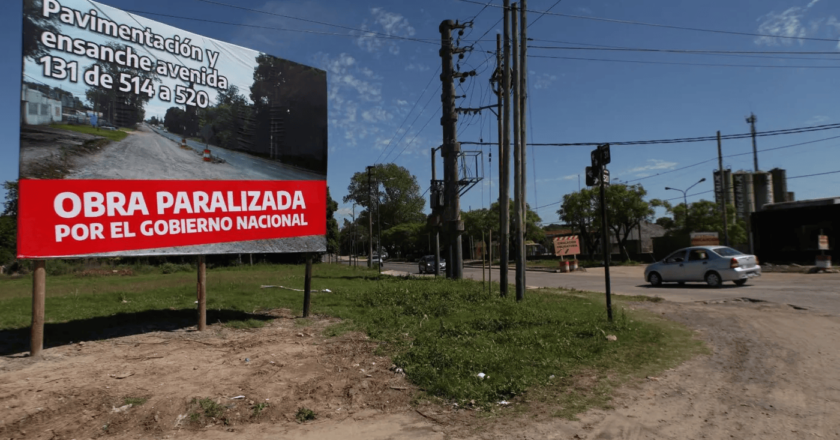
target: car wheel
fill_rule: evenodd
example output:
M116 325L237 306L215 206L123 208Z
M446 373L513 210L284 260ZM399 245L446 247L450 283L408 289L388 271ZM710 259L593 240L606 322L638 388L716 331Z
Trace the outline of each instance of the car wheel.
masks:
M653 272L649 274L648 279L651 285L655 287L659 287L662 283L662 279L660 275L656 272Z
M685 285L685 282L683 281L681 281L677 283L678 285L683 286Z
M721 278L719 274L715 272L710 272L705 275L705 280L709 286L715 288L719 288L722 286L722 282Z
M420 274L425 274L425 268L422 266L420 266L419 271Z
M748 279L738 279L740 280L735 280L734 283L735 284L738 286L742 286L746 284L747 280Z

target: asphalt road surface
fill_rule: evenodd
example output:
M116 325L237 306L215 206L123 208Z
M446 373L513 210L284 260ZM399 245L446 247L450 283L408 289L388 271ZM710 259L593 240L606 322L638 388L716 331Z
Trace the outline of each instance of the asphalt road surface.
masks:
M229 150L216 146L210 146L211 154L224 160L237 170L247 170L251 175L258 176L250 178L257 180L325 180L326 176L283 164L277 161L273 161L241 152ZM159 135L180 144L182 138L181 136L142 124ZM187 146L198 152L203 152L206 144L187 139Z
M702 283L689 283L685 285L668 284L655 288L644 282L644 266L618 266L610 268L611 290L612 294L658 296L670 301L685 302L709 301L742 298L790 305L835 316L840 316L840 274L764 273L761 277L752 279L744 286L736 286L732 283L725 283L721 289L713 289ZM528 271L526 277L526 286L531 287L548 287L571 288L605 293L604 268L588 268L586 272L558 273ZM414 274L419 274L417 263L395 263L386 261L382 270L402 271ZM482 268L464 267L464 277L478 280L482 279ZM497 267L492 272L492 281L498 282L500 273ZM509 283L514 283L514 270L509 270ZM366 264L363 259L359 264Z

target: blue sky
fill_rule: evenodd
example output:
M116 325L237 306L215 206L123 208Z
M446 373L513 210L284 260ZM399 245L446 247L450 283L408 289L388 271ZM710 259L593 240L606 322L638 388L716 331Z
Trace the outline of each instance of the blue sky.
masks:
M691 31L544 15L529 28L529 37L566 43L532 42L536 45L576 46L580 44L669 49L748 51L808 51L837 52L829 55L760 55L756 57L686 54L530 49L530 55L680 63L779 66L811 66L806 68L694 66L538 58L529 58L530 86L529 141L537 143L623 141L690 137L749 132L745 117L755 112L758 131L773 130L840 122L838 106L840 62L840 3L829 0L712 0L705 2L646 1L642 3L562 0L552 11L557 13L738 32L825 39L830 41L767 38ZM342 26L329 26L230 8L196 0L108 0L103 3L117 8L248 25L244 27L151 15L147 17L186 30L327 70L329 87L330 149L328 183L344 217L350 213L351 205L342 203L351 175L378 161L395 162L414 173L424 191L430 178L429 150L441 142L438 44L371 38L345 28L362 29L384 34L439 42L438 26L443 19L467 20L479 13L474 28L466 33L464 46L488 31L461 69L477 68L480 73L457 90L468 97L458 103L473 106L489 104L488 78L494 61L486 51L494 50L501 9L452 0L410 1L303 1L221 0L239 6ZM690 193L711 191L714 161L660 176L647 177L717 157L716 142L685 144L612 147L612 179L641 181L652 199L682 196L663 187L686 188L706 176ZM565 193L578 190L578 176L588 164L590 147L533 147L528 150L528 200L533 208L558 202ZM786 168L789 177L840 170L840 139L836 139L758 154L761 169ZM0 70L0 155L0 182L17 178L20 75L14 67ZM12 0L0 18L3 40L2 57L15 66L20 56L21 4ZM839 196L840 174L789 180L788 187L799 199ZM496 151L490 169L484 147L485 180L462 198L463 209L487 207L498 192ZM460 141L496 140L495 117L486 112L482 116L464 117L458 132ZM839 129L758 139L759 150L839 136ZM724 141L723 155L751 152L750 139ZM751 155L723 159L733 170L753 168ZM556 221L557 204L538 210L545 222ZM556 0L530 0L531 10L547 10ZM315 31L310 33L265 29L282 28ZM708 192L688 200L712 199Z

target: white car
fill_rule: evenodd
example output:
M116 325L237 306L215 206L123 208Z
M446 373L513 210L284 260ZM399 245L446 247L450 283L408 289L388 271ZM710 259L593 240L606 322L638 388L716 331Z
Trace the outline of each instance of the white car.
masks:
M645 279L653 286L659 286L665 282L676 282L680 284L687 282L705 282L712 287L721 287L723 282L731 281L738 285L743 285L751 278L762 276L757 256L744 254L732 248L724 246L697 246L681 249L673 253L661 261L647 266L644 273Z

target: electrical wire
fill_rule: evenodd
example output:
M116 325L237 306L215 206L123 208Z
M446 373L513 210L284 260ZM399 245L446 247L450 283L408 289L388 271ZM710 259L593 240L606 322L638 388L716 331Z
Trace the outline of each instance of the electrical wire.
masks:
M836 171L833 171L820 173L805 175L789 177L786 178L788 179L795 179L809 177L825 175L832 174L840 173L840 170Z
M814 55L840 55L840 52L834 51L800 51L796 52L784 51L747 51L725 50L704 50L682 49L666 49L644 48L605 47L581 47L559 46L550 46L528 45L529 49L575 50L606 51L637 52L650 52L673 53L696 54L735 54L739 55L748 54L791 54Z
M668 62L660 61L625 60L613 59L590 58L576 57L553 56L533 55L528 56L532 58L555 59L586 61L627 63L636 64L665 65L675 65L705 67L724 67L747 68L769 68L792 69L840 69L840 66L824 66L798 65L794 66L780 65L733 64L703 63Z
M558 13L554 13L547 11L538 11L529 9L527 12L540 13L547 15L569 18L631 25L664 28L680 30L700 32L724 34L757 37L777 38L795 40L819 41L837 43L837 39L809 37L796 37L742 32L681 26L650 23L636 21L612 19L606 18ZM458 0L463 2L489 6L499 8L504 8L504 6L500 5L472 0Z
M540 15L534 20L530 22L526 28L526 29L530 29L530 27L549 12L563 0L557 0L556 2L543 13ZM485 8L487 7L486 5Z
M713 141L717 141L717 136L704 136L702 137L667 139L636 141L608 142L557 143L533 143L529 145L538 146L555 146L562 147L585 146L595 146L608 143L617 146L642 145L687 143ZM796 134L836 129L840 129L840 123L836 123L805 127L801 127L760 132L756 132L755 136L759 137ZM741 133L743 134L722 135L721 140L743 139L752 137L752 133ZM487 145L490 143L482 142L463 141L461 144L468 145Z
M398 128L394 133L394 135L386 146L377 158L374 164L379 163L379 160L382 156L388 149L391 145L393 141L397 136L400 130L408 119L422 98L428 88L437 75L440 70L440 66L439 68L434 72L419 96L418 97L411 109L406 115L404 119Z
M714 158L707 160L675 169L636 179L628 180L626 182L630 183L664 175L683 170L696 166L717 160L717 158ZM840 135L826 138L794 144L771 148L758 150L757 153L777 150L821 142L840 138ZM741 153L722 156L722 158L728 158L749 155L753 155L751 151L746 153Z
M241 6L210 0L197 0L206 3L213 4L241 10L280 17L295 20L349 30L362 33L366 36L371 36L376 35L403 40L410 41L420 42L428 44L438 44L433 41L409 37L405 37L387 34L373 31L325 22L297 17L256 9L248 8Z
M286 28L237 23L197 18L158 13L146 11L134 10L125 10L131 13L165 17L179 19L201 22L251 28L273 30L321 35L345 37L346 38L358 38L358 35L312 30ZM404 37L384 35L367 35L367 37L391 40L404 40ZM430 44L440 44L431 40L418 40L411 40Z

